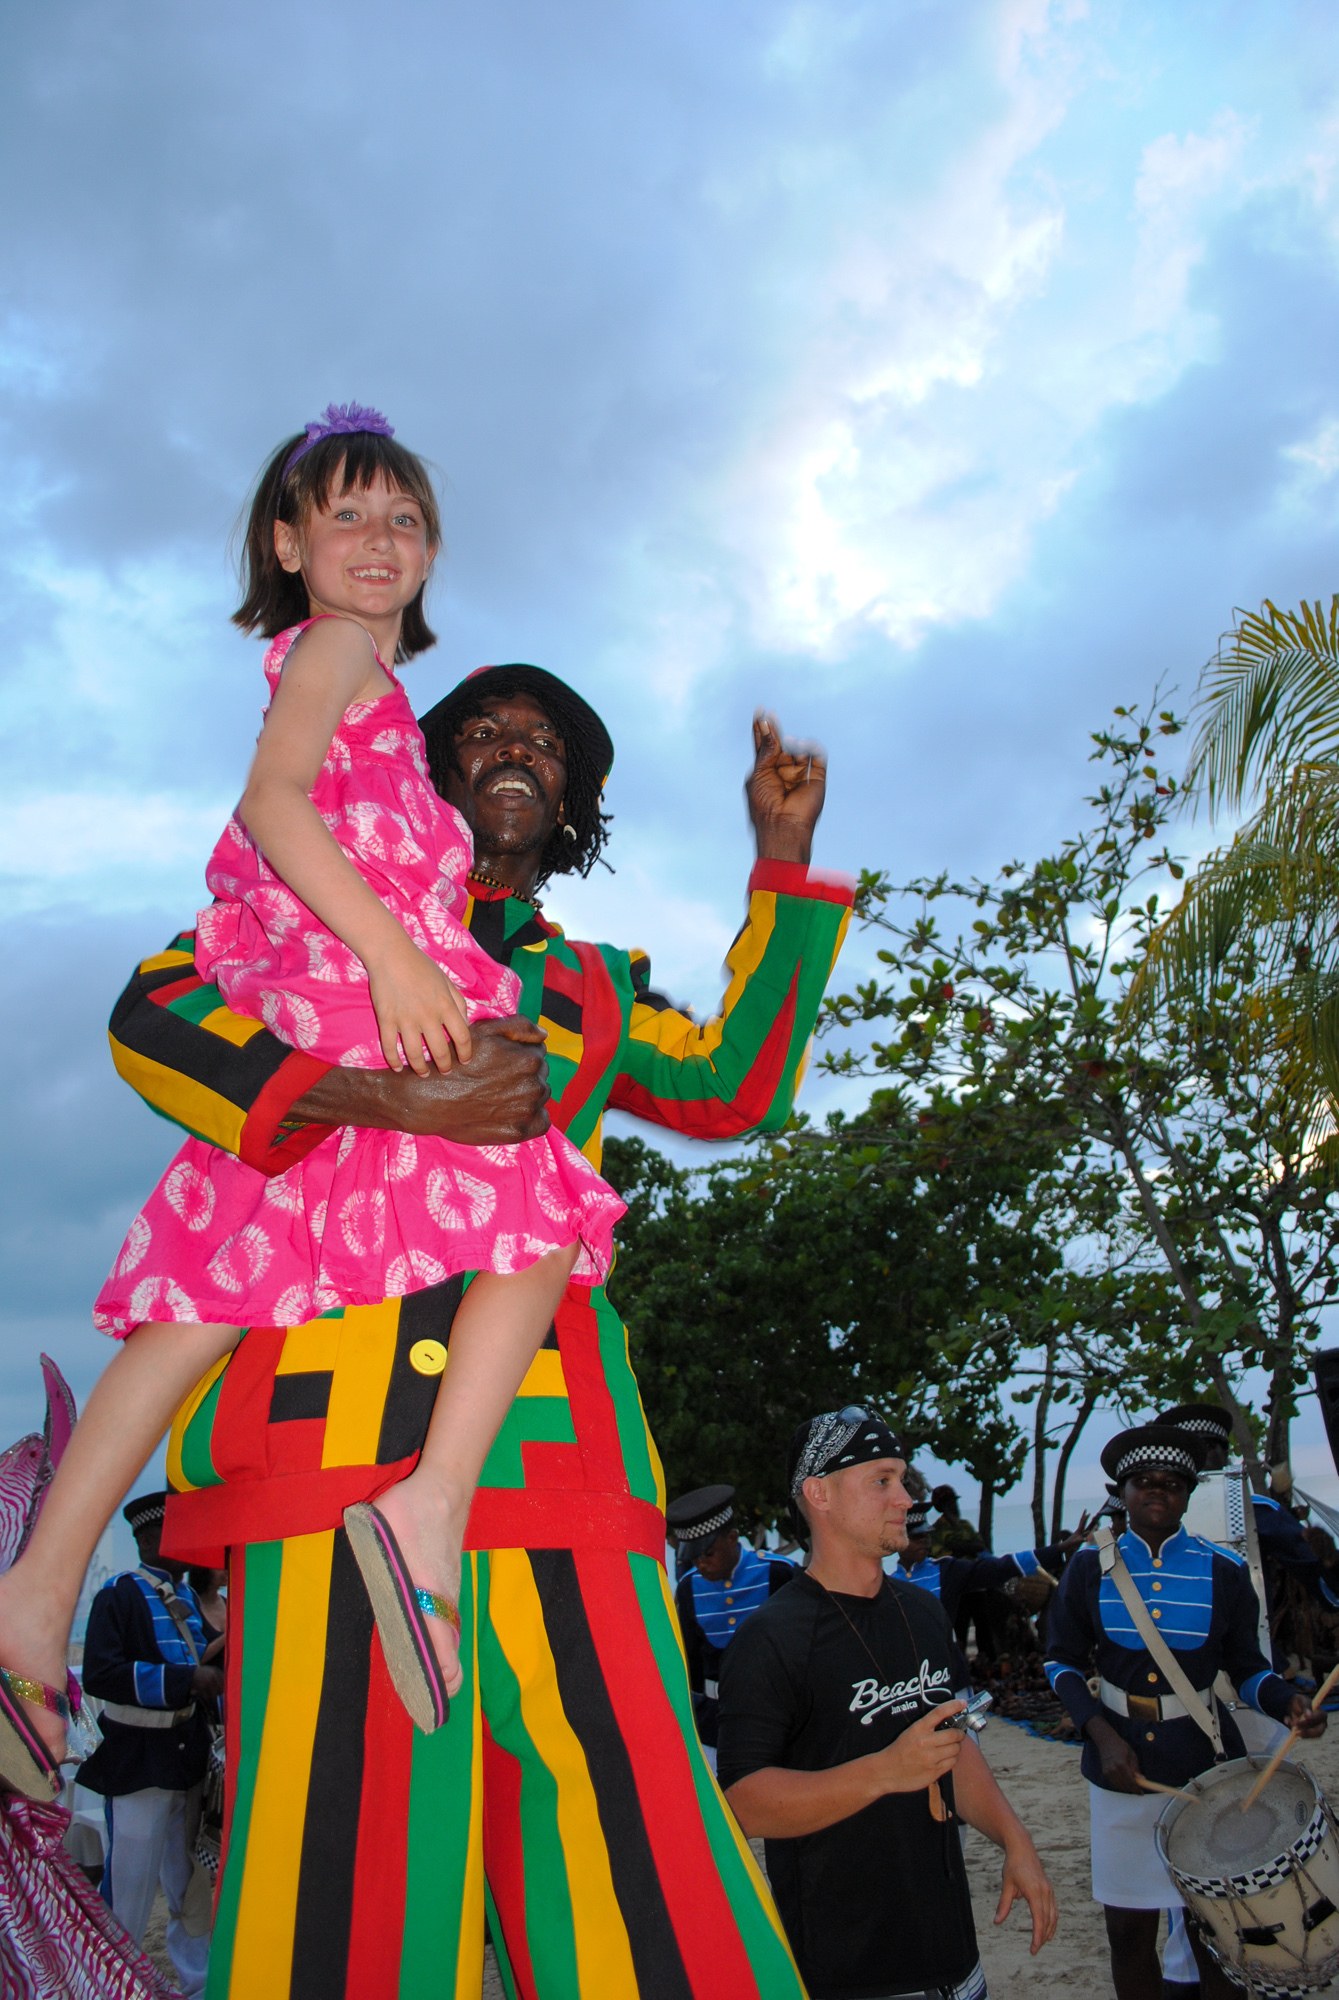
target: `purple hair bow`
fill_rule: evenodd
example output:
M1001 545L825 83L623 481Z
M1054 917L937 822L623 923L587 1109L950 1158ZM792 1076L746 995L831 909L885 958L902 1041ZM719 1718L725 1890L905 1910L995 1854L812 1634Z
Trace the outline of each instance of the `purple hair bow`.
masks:
M363 433L392 438L395 430L379 411L353 402L344 405L329 404L319 419L306 424L304 437L292 451L284 466L285 477L301 458L317 444L330 436Z

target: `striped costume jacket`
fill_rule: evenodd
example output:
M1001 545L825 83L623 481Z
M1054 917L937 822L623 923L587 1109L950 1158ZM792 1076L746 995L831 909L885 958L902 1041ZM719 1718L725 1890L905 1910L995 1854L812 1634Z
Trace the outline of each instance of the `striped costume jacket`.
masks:
M165 1547L211 1565L230 1547L228 1814L210 1966L209 2000L478 2000L486 1913L508 1991L523 1999L800 2000L801 1984L752 1856L702 1762L664 1564L663 1479L630 1364L626 1332L602 1288L571 1286L488 1457L471 1512L460 1600L464 1678L447 1727L426 1738L413 1729L390 1684L340 1515L409 1470L426 1431L462 1280L286 1329L254 1327L186 1403L171 1433ZM553 1118L597 1165L606 1106L709 1140L781 1124L789 1114L820 1000L849 916L850 892L789 863L758 863L719 1014L700 1025L653 991L645 953L571 940L522 900L481 892L465 917L476 938L521 978L520 1010L546 1029ZM279 1171L321 1136L289 1115L322 1068L229 1011L195 973L189 936L143 966L113 1017L113 1047L120 1072L160 1111L267 1172Z
M519 1009L545 1028L554 1120L598 1167L605 1108L624 1110L687 1136L719 1140L781 1125L789 1115L821 998L850 916L851 888L792 863L760 861L751 872L748 916L727 958L728 986L719 1014L700 1024L652 989L646 953L571 940L523 900L480 892L467 908L468 928L522 982ZM348 1308L296 1329L255 1328L187 1403L171 1434L166 1545L183 1559L218 1564L223 1546L337 1526L344 1508L408 1471L424 1432L444 1362L442 1286L374 1307ZM626 1333L601 1288L572 1287L490 1454L470 1519L469 1547L633 1547L663 1557L663 1484L627 1355ZM110 1033L117 1070L159 1112L267 1173L278 1172L325 1136L326 1128L294 1124L289 1111L326 1065L277 1041L256 1021L234 1015L194 971L191 936L144 963L114 1011Z

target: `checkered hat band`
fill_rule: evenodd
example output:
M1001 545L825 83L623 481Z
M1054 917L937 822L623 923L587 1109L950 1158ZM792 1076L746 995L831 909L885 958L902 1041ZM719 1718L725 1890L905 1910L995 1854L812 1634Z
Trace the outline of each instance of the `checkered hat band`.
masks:
M733 1508L728 1506L704 1520L694 1523L690 1526L675 1531L677 1540L681 1543L695 1542L715 1534L730 1524L733 1518Z
M135 1510L126 1517L133 1531L154 1521L162 1521L165 1517L165 1507L162 1503Z
M1134 1446L1119 1459L1114 1476L1118 1485L1133 1471L1144 1465L1156 1465L1185 1473L1192 1481L1197 1478L1199 1469L1194 1455L1189 1450L1183 1451L1172 1445L1159 1443Z
M1205 1436L1216 1439L1225 1439L1231 1435L1231 1425L1225 1420L1220 1422L1208 1417L1201 1417L1193 1419L1178 1420L1173 1428L1192 1434Z

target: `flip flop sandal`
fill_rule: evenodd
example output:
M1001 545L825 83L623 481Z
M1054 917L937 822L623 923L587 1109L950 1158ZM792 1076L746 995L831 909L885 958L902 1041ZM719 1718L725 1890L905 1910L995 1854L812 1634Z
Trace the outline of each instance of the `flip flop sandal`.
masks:
M345 1509L343 1523L369 1597L391 1680L412 1720L423 1733L432 1733L446 1721L450 1703L444 1676L427 1629L426 1617L440 1618L460 1629L459 1609L449 1600L414 1584L390 1526L372 1503L358 1503Z
M59 1764L26 1719L24 1706L42 1708L56 1714L70 1732L81 1705L77 1682L69 1681L70 1694L63 1694L41 1682L20 1675L10 1669L0 1668L0 1783L34 1801L48 1803L60 1794L62 1782Z

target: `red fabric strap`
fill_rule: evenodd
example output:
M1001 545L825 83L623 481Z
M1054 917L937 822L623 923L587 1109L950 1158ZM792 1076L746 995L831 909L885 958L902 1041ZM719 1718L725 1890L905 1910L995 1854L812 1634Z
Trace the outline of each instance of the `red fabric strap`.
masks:
M179 1561L222 1568L227 1546L287 1539L339 1527L346 1506L372 1498L405 1476L417 1461L412 1457L390 1465L330 1468L254 1482L234 1482L168 1496L162 1542L164 1553ZM476 1494L465 1540L467 1549L566 1548L631 1552L665 1560L664 1514L654 1505L626 1493L579 1490L481 1488Z

